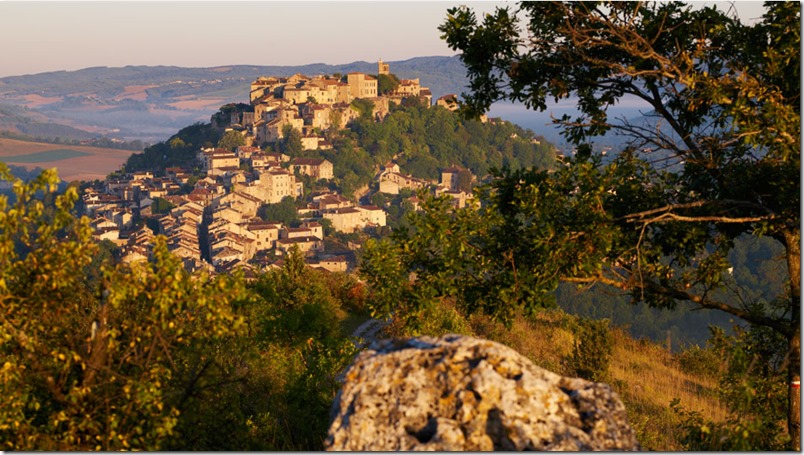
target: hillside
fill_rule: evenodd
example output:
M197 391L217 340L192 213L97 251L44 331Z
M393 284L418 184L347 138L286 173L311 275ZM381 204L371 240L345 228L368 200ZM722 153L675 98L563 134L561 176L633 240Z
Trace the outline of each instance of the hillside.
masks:
M100 133L131 140L137 139L151 143L163 140L184 126L200 121L207 121L219 106L229 103L248 101L249 84L258 77L267 75L288 76L298 73L314 75L353 72L376 73L376 62L360 62L339 65L311 64L299 66L250 66L246 65L206 68L185 68L169 66L128 66L121 68L96 67L73 71L61 71L0 78L0 103L23 106L50 119L52 123L65 125L92 133ZM402 78L418 78L431 89L434 99L448 93L460 93L467 82L464 68L458 57L419 57L403 61L389 62L393 72Z
M679 442L682 432L678 427L681 419L669 407L670 401L678 397L684 405L716 421L722 421L726 415L726 411L716 398L717 378L686 372L681 366L678 358L670 354L658 344L633 339L619 328L610 332L612 336L612 357L602 379L611 385L621 396L629 415L629 423L635 428L639 442L645 450L674 451L684 449ZM474 318L473 328L478 335L497 340L513 348L527 357L536 364L562 374L574 376L575 372L570 366L574 345L577 339L578 318L560 311L539 313L532 318L518 318L510 330L481 318Z

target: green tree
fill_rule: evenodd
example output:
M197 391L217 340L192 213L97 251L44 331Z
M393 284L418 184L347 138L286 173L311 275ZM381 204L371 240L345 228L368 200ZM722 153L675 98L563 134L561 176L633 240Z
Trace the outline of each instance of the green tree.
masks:
M343 287L350 288L354 285L348 282L335 283L326 279L326 275L305 265L303 254L295 247L290 250L283 268L262 275L251 285L255 293L252 303L252 328L256 331L254 340L267 355L273 357L276 363L274 367L283 369L284 376L273 394L281 394L282 398L269 417L283 433L279 439L285 440L285 449L320 450L329 424L329 411L340 384L337 378L357 354L354 344L339 332L339 321L342 316L342 301L337 297L350 295ZM276 357L272 352L280 352Z
M245 145L245 140L244 136L240 133L236 131L231 130L226 132L222 138L217 142L217 147L231 151L234 151L237 147Z
M378 87L378 93L381 95L386 95L390 93L395 92L400 84L400 80L398 78L395 74L381 74L377 75Z
M370 121L372 120L372 115L374 107L374 103L370 100L362 98L356 98L350 103L353 108L357 110L360 114L360 118Z
M329 123L330 125L328 129L328 134L332 135L336 135L341 128L342 116L341 112L333 109L329 114Z
M4 398L0 413L0 442L8 450L160 450L173 436L181 412L174 382L174 362L179 352L217 341L241 329L243 320L233 313L231 303L242 295L242 286L236 278L223 277L213 280L203 276L192 277L183 270L180 261L169 253L162 237L155 244L153 262L136 264L92 264L100 249L92 240L87 217L76 219L70 212L78 195L74 185L55 198L51 208L35 197L40 192L53 195L58 179L54 170L47 170L28 184L12 178L6 166L0 162L0 177L12 182L16 200L11 206L5 196L0 196L0 357L0 392ZM185 382L184 393L195 393L194 382ZM87 267L101 271L102 276L81 273Z
M549 100L574 99L580 114L556 119L567 139L578 146L576 156L553 174L523 171L503 174L490 198L503 218L498 231L494 233L496 254L513 254L517 273L542 275L533 284L542 289L554 289L559 281L607 284L631 293L633 300L672 307L678 301L690 301L700 308L717 309L757 326L768 327L787 339L788 432L796 450L800 444L800 388L791 386L800 380L800 14L798 4L768 3L762 20L751 26L710 6L695 10L681 2L526 2L514 13L506 6L480 21L465 7L450 9L441 30L448 44L460 53L470 78L469 93L463 94L461 113L472 116L487 111L492 102L503 99L522 102L530 108L545 110ZM782 310L724 297L724 277L730 265L727 259L736 237L742 234L770 236L782 245L786 259L789 294ZM612 129L631 141L613 162L605 164L589 142ZM638 99L646 104L645 122L608 118L606 110L626 97ZM526 19L521 29L518 16Z
M294 128L290 125L286 125L282 127L283 137L280 143L280 151L290 156L299 156L303 150L301 138L302 139L301 133L298 129Z
M609 319L594 320L580 318L575 329L575 342L572 354L568 360L569 365L578 377L598 382L606 380L608 376L608 369L613 352L613 337L609 328Z
M258 211L258 216L266 221L279 221L288 226L293 224L299 220L294 198L290 196L285 196L279 203L267 204L262 205Z
M165 214L170 212L176 206L166 199L159 197L155 197L152 206L152 213L159 214Z

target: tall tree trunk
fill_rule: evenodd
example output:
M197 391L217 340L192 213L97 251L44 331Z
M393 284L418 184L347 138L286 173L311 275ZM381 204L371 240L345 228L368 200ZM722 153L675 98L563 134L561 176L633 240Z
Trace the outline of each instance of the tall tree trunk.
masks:
M801 266L800 231L785 233L785 240L787 251L788 268L791 285L791 326L792 332L788 337L788 431L791 438L792 450L801 451L800 395L801 362L800 349L801 301L801 277L800 270Z
M800 329L796 327L794 336L789 338L789 353L788 376L789 383L788 394L788 430L791 438L792 450L797 451L801 451L800 436L801 438L800 427Z

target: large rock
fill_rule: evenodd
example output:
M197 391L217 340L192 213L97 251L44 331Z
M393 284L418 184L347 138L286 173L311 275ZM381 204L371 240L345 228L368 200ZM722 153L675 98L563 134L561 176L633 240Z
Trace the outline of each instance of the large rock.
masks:
M625 408L616 394L605 384L561 376L535 366L529 360L508 347L491 341L449 334L441 338L422 337L403 340L383 340L361 353L345 374L345 382L333 405L332 420L325 446L329 450L368 451L415 450L462 451L503 450L640 450L632 428L627 424Z

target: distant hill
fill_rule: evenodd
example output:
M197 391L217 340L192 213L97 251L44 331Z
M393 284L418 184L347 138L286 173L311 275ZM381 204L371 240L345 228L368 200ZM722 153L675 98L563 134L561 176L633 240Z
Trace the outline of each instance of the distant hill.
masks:
M48 119L39 122L65 125L95 135L99 134L131 140L137 139L148 142L163 140L180 128L198 121L206 121L223 104L248 101L249 84L260 75L288 76L298 73L309 75L341 73L356 71L372 74L377 72L377 63L360 61L340 65L312 64L297 66L257 66L241 65L205 68L188 68L169 66L129 66L121 68L96 67L73 71L61 71L0 78L0 103L23 107ZM418 57L403 61L389 62L391 72L402 78L419 78L422 85L430 88L434 98L450 93L459 94L468 83L464 66L458 57ZM0 130L8 128L0 121Z
M65 139L88 140L96 136L95 134L56 122L47 116L22 106L6 104L0 104L0 131L34 137L41 137L54 138L59 137Z

